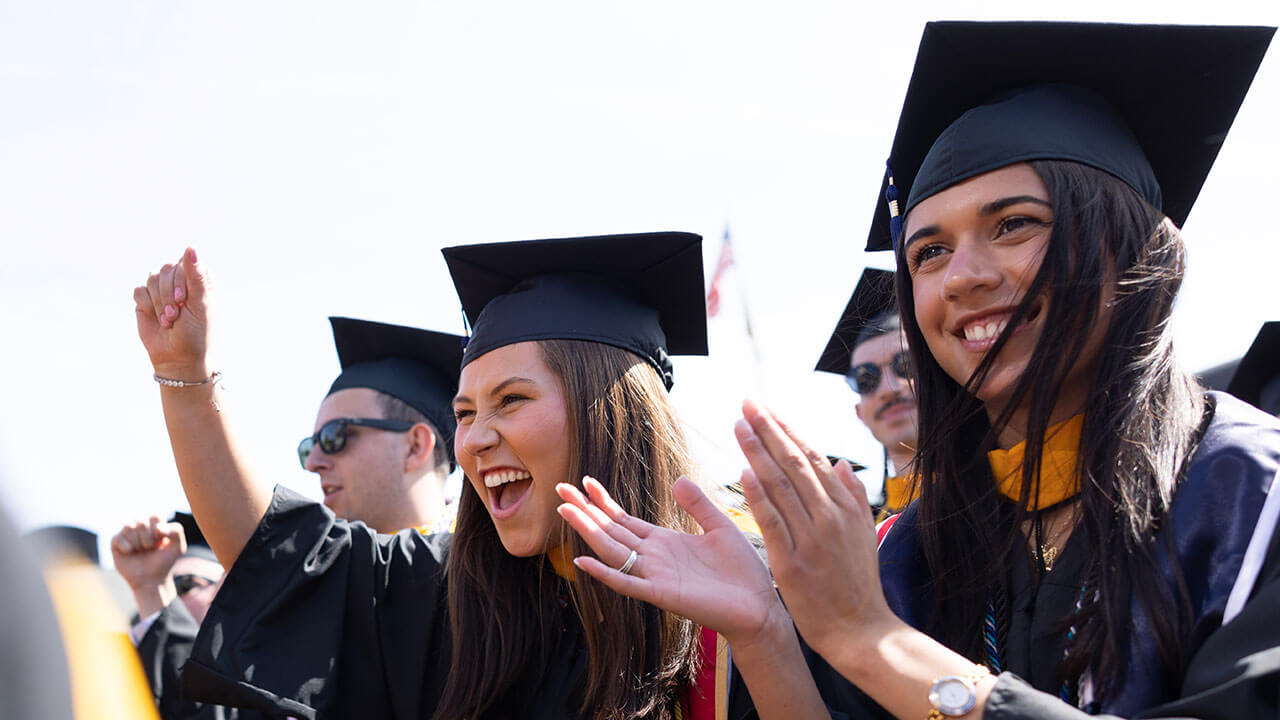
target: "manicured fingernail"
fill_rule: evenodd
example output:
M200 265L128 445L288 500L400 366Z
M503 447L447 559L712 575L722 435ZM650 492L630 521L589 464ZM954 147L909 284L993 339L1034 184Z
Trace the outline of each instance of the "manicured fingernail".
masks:
M191 264L195 264L197 261L197 254L194 248L188 248L188 254L189 260Z
M177 313L174 307L170 305L166 305L164 308L164 314L167 318L171 318Z
M180 301L184 299L185 293L184 289L181 287L175 287L174 292L174 299Z
M574 557L572 560L573 564L579 569L584 569L581 562L579 557Z

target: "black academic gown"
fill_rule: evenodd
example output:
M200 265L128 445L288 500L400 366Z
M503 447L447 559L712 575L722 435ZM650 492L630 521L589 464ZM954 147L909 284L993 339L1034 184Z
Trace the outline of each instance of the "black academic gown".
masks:
M205 701L253 708L277 717L425 720L432 716L448 676L451 643L447 614L444 570L452 535L424 535L411 530L380 536L362 524L336 520L328 508L278 487L269 510L228 575L204 621L182 679L185 694ZM529 673L509 696L511 702L487 714L487 718L577 719L573 697L585 679L588 658L576 613L565 607L560 638L545 666ZM729 720L755 718L755 711L741 678L734 673L730 688Z
M1148 623L1135 601L1129 635L1121 643L1129 652L1127 678L1121 690L1102 700L1097 711L1110 718L1229 718L1243 720L1280 717L1280 532L1267 537L1266 530L1276 519L1262 513L1270 494L1273 510L1280 509L1280 422L1225 394L1210 393L1214 415L1160 531L1175 547L1174 559L1162 551L1158 558L1167 583L1174 583L1170 561L1179 563L1191 597L1194 624L1184 642L1191 658L1179 685L1171 688L1160 679L1158 658ZM1006 672L1000 675L983 711L983 720L1078 720L1089 715L1058 699L1057 665L1066 644L1061 619L1071 616L1089 560L1083 541L1073 535L1051 572L1036 582L1025 554L1011 562L1011 619L1005 653ZM923 630L931 605L925 566L918 547L914 507L907 509L885 537L880 553L882 582L891 607L903 620ZM1230 596L1241 582L1243 559L1252 542L1261 552L1262 566L1247 595L1243 609L1224 625L1221 621ZM885 712L845 682L843 703L853 718L888 718ZM841 678L823 678L823 684L840 684Z
M181 599L175 599L163 609L149 627L138 644L137 649L162 720L261 720L267 716L257 712L196 702L183 696L181 689L181 671L190 656L199 626Z

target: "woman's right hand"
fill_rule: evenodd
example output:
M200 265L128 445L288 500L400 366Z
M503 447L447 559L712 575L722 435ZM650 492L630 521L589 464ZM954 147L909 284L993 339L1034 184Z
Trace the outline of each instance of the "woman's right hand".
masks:
M111 540L110 545L116 570L132 588L163 584L168 577L174 565L186 550L186 540L181 524L162 522L158 516L152 516L148 519L136 521L125 525Z
M178 597L171 569L187 548L183 527L177 523L165 523L156 515L148 519L126 524L111 540L110 545L116 570L126 581L132 592L141 617L146 617L163 609Z
M846 462L831 466L825 456L808 447L792 430L762 407L748 401L743 407L744 417L735 428L736 437L751 467L743 475L743 490L764 537L774 576L802 637L834 665L838 655L853 653L855 660L862 642L881 636L888 628L902 625L889 607L881 589L876 534L865 490Z
M198 381L208 376L207 353L209 330L209 282L206 274L198 264L195 249L188 248L177 264L164 264L157 272L150 274L145 285L135 288L134 292L139 336L158 375L184 381Z

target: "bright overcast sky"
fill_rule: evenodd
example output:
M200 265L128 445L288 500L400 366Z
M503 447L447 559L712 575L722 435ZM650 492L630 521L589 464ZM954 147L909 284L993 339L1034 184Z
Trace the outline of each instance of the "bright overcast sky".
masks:
M741 335L741 309L731 301L711 327L712 357L677 360L675 398L711 479L733 481L740 465L730 426L744 394L770 402L818 447L877 466L880 453L852 414L855 398L840 378L811 372L864 263L888 264L861 251L923 22L930 19L1035 19L1024 2L965 7L953 2L522 2L384 3L12 0L0 6L0 281L5 351L0 362L0 498L22 528L62 521L109 534L133 516L184 507L148 363L135 334L131 292L154 269L194 245L218 284L215 361L250 464L262 477L319 497L318 482L298 466L294 450L338 368L326 317L339 314L461 333L461 314L438 249L446 245L616 232L687 230L705 235L705 264L713 268L723 227L730 225L737 257L736 280L749 309L759 355ZM1276 276L1280 255L1274 210L1280 154L1280 50L1271 49L1186 227L1192 264L1176 315L1180 355L1195 370L1241 355L1263 321L1280 318ZM1061 6L1058 19L1277 25L1280 2L1202 3L1180 12L1165 2L1079 2Z

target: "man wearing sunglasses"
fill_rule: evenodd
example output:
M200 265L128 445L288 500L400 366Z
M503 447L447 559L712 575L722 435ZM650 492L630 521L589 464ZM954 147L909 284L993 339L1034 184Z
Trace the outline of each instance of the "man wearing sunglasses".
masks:
M319 408L314 433L302 439L296 450L303 468L318 474L325 504L339 517L364 523L385 534L414 526L428 531L449 529L445 511L444 483L453 466L452 440L455 424L452 407L463 350L463 337L394 325L333 316L331 322L342 371Z
M858 417L884 447L884 499L880 509L881 517L899 511L910 501L911 465L915 450L917 431L917 405L911 382L910 357L896 307L893 284L893 272L868 268L864 272L815 370L843 374L847 382L859 397L855 408Z

